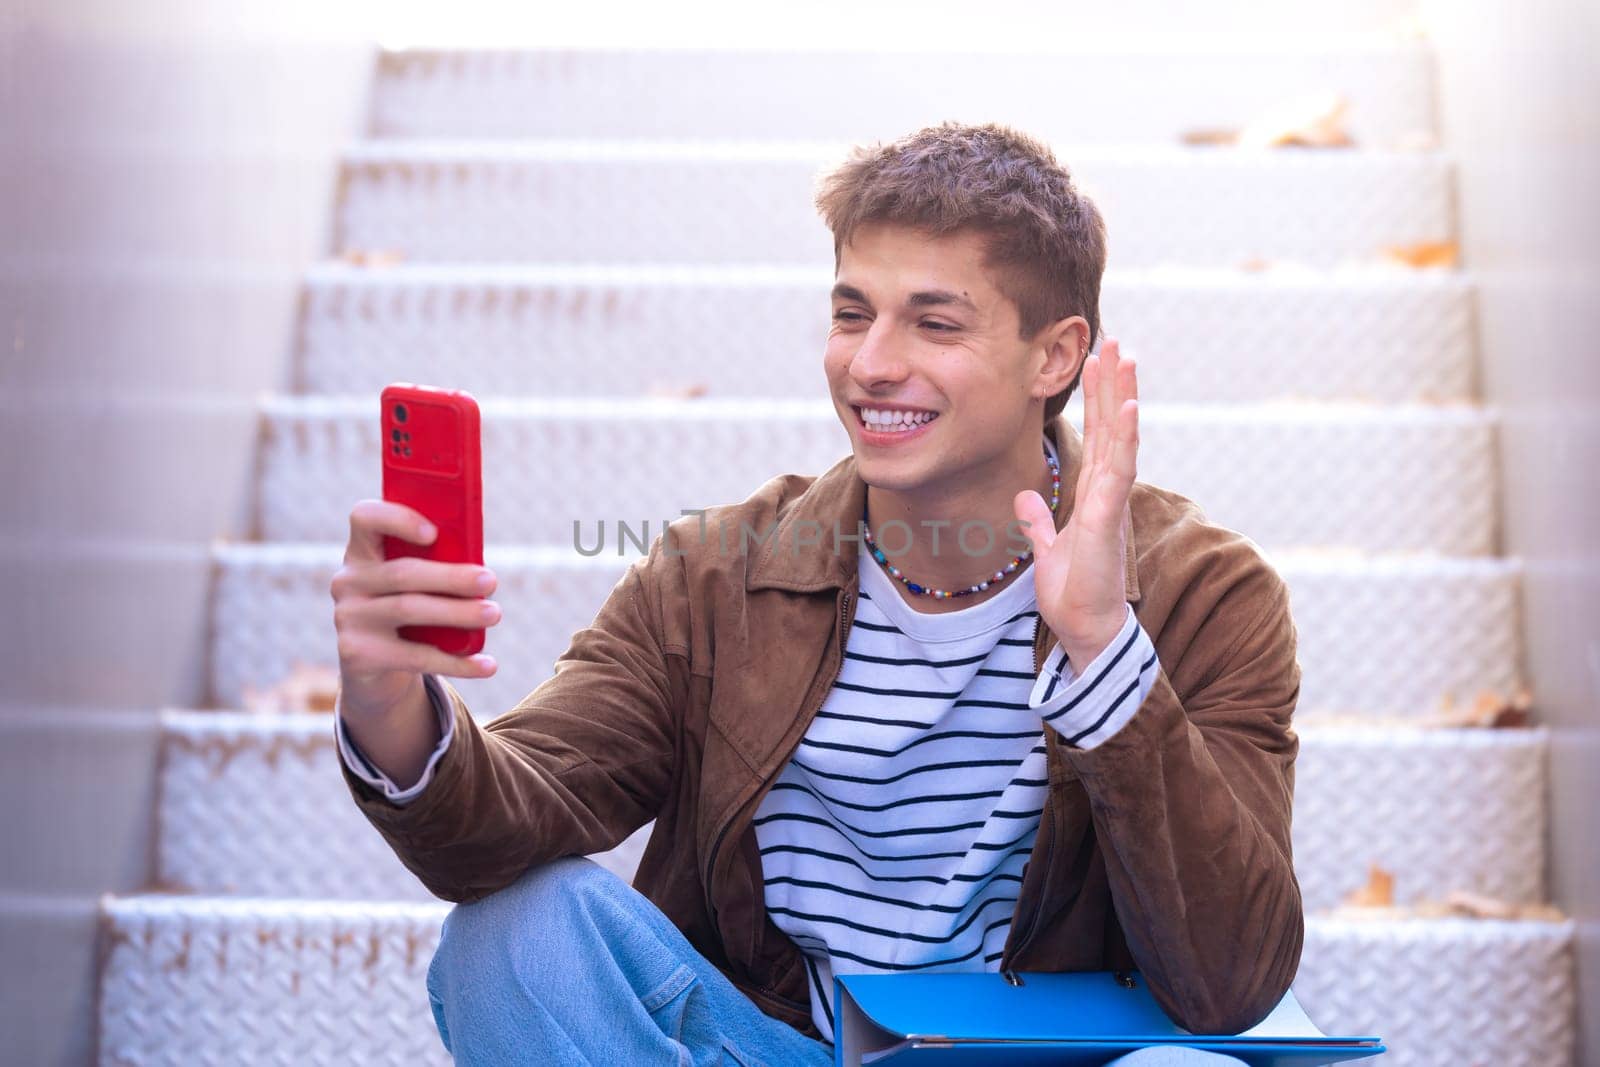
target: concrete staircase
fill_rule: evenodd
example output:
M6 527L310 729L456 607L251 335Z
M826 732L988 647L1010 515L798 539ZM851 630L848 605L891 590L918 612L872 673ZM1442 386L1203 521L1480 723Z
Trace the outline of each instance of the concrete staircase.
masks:
M378 492L377 389L396 379L466 387L484 402L487 522L507 620L489 634L501 675L459 687L479 715L491 718L536 685L622 572L614 528L599 556L574 551L574 519L590 545L599 519L625 521L647 541L682 508L741 498L775 472L824 470L849 447L827 404L820 366L831 246L809 203L810 178L855 139L890 138L940 118L1008 121L1048 138L1107 213L1113 255L1103 303L1106 325L1142 363L1142 478L1181 491L1261 544L1290 583L1304 666L1294 845L1309 927L1296 993L1325 1031L1382 1035L1394 1064L1563 1064L1572 1060L1572 923L1559 919L1455 917L1419 905L1464 890L1527 907L1545 901L1545 730L1437 726L1441 702L1514 695L1520 684L1519 561L1497 556L1496 413L1476 402L1471 272L1395 266L1383 248L1454 237L1451 158L1430 144L1434 111L1431 62L1424 42L1378 38L1277 50L1220 46L1023 53L516 50L386 52L377 65L370 139L348 151L330 260L307 273L293 392L263 403L257 542L217 547L210 666L214 705L231 709L302 664L333 662L329 596L350 503ZM426 895L349 803L326 715L180 709L165 713L156 893L105 900L100 1046L102 1064L443 1063L422 979L446 906ZM1243 125L1280 102L1328 89L1345 95L1354 148L1258 150L1183 145L1186 130ZM1420 912L1334 910L1378 865L1395 876L1395 903ZM603 860L627 874L644 832Z

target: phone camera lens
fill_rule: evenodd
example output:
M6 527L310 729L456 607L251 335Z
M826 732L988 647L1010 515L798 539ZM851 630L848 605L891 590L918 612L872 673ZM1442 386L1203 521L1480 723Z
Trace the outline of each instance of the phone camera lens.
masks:
M398 443L402 438L402 433L398 428L391 431L391 440Z
M394 408L393 413L396 422L403 423L407 421L408 414L407 409L404 404L397 404Z

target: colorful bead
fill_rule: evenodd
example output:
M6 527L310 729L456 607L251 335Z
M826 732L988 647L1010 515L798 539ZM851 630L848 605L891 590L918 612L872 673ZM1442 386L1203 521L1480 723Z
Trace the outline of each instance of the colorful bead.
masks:
M886 568L891 576L901 581L914 595L930 595L937 599L960 597L984 592L993 584L1003 581L1008 575L1016 571L1031 554L1031 547L1012 559L1002 570L996 571L992 577L964 589L949 591L925 586L911 581L894 565L889 563L886 556L876 544L863 518L862 529L863 540L870 546L873 558ZM1052 512L1057 510L1060 497L1060 468L1046 450L1045 457L1050 470L1052 485L1050 508Z

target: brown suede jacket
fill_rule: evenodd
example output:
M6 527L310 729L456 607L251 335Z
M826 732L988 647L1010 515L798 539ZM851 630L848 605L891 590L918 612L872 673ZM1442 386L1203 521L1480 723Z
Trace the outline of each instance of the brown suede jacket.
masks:
M848 539L864 511L866 488L849 456L820 476L776 476L743 502L680 518L625 572L590 626L577 632L548 679L510 711L480 726L451 686L456 735L425 791L399 807L345 770L344 776L361 810L428 889L448 901L472 901L509 884L533 864L610 848L651 819L657 820L634 882L761 1010L815 1037L801 952L766 916L753 816L839 674L857 591L857 543ZM1140 481L1124 516L1126 595L1159 654L1160 672L1147 699L1123 729L1091 750L1077 749L1046 728L1049 790L1000 967L1016 971L1139 970L1172 1020L1195 1033L1234 1033L1259 1022L1289 987L1298 967L1304 930L1300 890L1291 862L1291 808L1298 739L1291 722L1301 679L1286 586L1252 540L1208 522L1192 501ZM1045 429L1064 454L1058 526L1070 515L1082 440L1062 415ZM1054 638L1040 620L1034 646L1036 671Z

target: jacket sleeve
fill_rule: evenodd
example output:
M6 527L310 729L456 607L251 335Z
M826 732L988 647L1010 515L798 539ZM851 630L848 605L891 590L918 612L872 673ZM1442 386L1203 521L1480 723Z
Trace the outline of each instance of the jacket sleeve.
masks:
M578 631L554 664L554 673L510 711L480 726L453 685L442 683L451 707L453 738L438 760L426 789L404 805L392 802L341 761L342 773L357 805L406 865L433 894L456 903L474 900L507 886L532 866L566 855L587 854L612 848L658 813L675 771L679 713L687 691L687 649L663 644L662 602L683 603L682 592L664 597L663 586L681 580L682 561L657 538L646 558L633 562L608 596L591 625Z
M1184 680L1196 680L1182 701L1162 664L1139 710L1116 733L1092 748L1064 747L1089 796L1092 820L1105 857L1113 905L1133 955L1158 1002L1177 1023L1194 1033L1233 1034L1260 1022L1288 990L1298 968L1304 933L1303 903L1292 864L1291 813L1297 737L1290 723L1301 683L1287 587L1271 565L1257 555L1256 562L1228 584L1185 649Z

